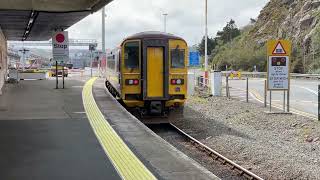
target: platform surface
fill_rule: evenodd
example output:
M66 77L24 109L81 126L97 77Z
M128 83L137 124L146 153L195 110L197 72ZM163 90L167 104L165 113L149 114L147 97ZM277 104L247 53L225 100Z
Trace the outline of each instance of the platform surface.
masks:
M117 172L101 147L91 128L83 108L82 99L82 90L85 80L75 79L66 81L66 89L55 90L55 81L44 80L42 81L22 81L18 84L7 84L4 89L4 92L0 99L0 179L11 180L69 180L73 179L82 180L95 179L93 180L117 179L121 179Z
M82 180L92 179L96 180L105 179L189 179L218 179L217 177L197 163L179 151L155 134L125 110L105 89L103 79L96 80L85 78L73 77L66 80L66 89L55 89L55 80L31 81L22 81L18 84L7 84L0 99L0 179L17 180L56 180L73 179Z

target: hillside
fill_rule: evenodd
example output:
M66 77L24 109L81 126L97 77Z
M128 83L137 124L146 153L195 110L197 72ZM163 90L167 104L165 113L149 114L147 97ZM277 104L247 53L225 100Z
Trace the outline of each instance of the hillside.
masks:
M243 28L241 35L229 43L218 48L216 54L212 57L213 63L222 69L227 65L233 69L246 70L252 70L254 65L257 65L259 71L265 71L266 63L266 49L265 44L268 39L290 39L293 43L293 53L291 70L294 72L316 73L320 73L320 22L320 0L271 0L263 9L257 19L257 21Z

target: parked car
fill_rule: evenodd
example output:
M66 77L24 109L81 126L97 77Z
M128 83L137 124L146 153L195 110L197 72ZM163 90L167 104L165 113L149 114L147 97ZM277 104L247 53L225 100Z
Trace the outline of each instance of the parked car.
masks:
M67 67L59 66L58 64L57 70L58 68L58 73L56 73L57 69L56 71L56 66L51 66L50 72L51 70L51 75L52 77L56 77L58 74L58 76L62 76L63 74L63 69L61 68L64 68L64 77L68 77L68 69Z

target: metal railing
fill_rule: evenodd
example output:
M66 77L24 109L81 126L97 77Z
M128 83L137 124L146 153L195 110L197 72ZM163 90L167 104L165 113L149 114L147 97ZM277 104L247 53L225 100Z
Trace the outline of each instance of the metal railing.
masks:
M294 73L290 73L290 77L293 78L298 79L302 78L300 79L319 79L320 81L320 74L304 74ZM267 72L241 72L242 77L246 77L261 78L266 78L267 76ZM224 71L221 73L225 76L231 73L230 71Z

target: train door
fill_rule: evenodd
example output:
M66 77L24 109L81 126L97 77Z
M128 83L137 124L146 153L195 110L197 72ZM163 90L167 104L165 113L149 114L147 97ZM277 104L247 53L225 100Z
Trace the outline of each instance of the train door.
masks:
M146 86L147 92L146 91L147 98L151 99L156 98L162 98L165 96L164 91L164 48L162 47L147 47L147 64L146 62L147 68L147 74L146 72L147 78L147 88Z

